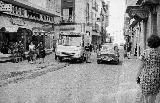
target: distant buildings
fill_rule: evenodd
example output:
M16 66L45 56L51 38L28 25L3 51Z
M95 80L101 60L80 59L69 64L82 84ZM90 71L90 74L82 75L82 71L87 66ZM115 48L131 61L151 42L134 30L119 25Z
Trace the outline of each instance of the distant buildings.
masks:
M62 33L60 32L66 33L75 32L79 32L86 33L87 36L88 34L89 41L87 41L93 44L93 45L97 45L102 43L105 42L106 34L106 27L108 26L109 8L109 2L105 2L102 0L63 0L61 1L62 5L62 10L61 8L62 17L59 24L57 24L56 28L55 26L57 33Z

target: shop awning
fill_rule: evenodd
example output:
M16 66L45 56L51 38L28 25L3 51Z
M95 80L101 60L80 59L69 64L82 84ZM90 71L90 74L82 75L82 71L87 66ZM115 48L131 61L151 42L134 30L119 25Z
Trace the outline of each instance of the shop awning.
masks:
M141 5L150 4L158 4L159 2L159 0L138 0L137 3L137 5Z
M126 13L127 12L131 18L133 18L138 19L136 18L140 19L144 19L148 18L149 12L149 8L148 7L134 6L131 6L127 7Z
M140 20L135 20L130 24L129 28L134 28L138 22L142 21Z
M49 33L50 32L54 32L54 29L51 27L33 27L32 30L34 32L44 32Z

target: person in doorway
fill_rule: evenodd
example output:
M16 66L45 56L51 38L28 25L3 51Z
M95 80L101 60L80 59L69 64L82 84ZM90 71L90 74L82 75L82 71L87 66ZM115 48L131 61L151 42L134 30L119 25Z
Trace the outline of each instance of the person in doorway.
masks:
M91 62L90 59L91 54L92 50L92 46L88 43L87 44L85 47L86 58L86 62L89 63Z
M36 54L35 56L36 50L35 45L33 43L32 41L29 46L29 54L31 62L32 65L34 61L36 64L36 56L35 58Z
M144 51L141 55L139 59L141 60L141 62L137 76L137 83L141 85L140 86L142 92L141 101L140 103L155 103L156 97L159 91L160 87L160 47L159 49L160 45L160 37L157 35L151 35L147 40L148 45L149 49L144 50Z
M125 43L124 46L124 58L126 58L127 57L128 59L127 52L127 43Z
M42 63L44 63L44 59L46 55L45 50L45 48L42 42L40 42L37 47L39 52L39 58L43 60L39 63L41 64Z

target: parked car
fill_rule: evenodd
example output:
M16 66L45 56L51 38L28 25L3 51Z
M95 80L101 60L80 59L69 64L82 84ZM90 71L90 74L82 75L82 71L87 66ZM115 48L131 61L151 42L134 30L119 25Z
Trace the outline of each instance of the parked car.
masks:
M97 63L99 64L103 62L112 62L118 64L119 62L119 51L118 46L111 43L107 43L109 44L102 45L100 50L97 54Z

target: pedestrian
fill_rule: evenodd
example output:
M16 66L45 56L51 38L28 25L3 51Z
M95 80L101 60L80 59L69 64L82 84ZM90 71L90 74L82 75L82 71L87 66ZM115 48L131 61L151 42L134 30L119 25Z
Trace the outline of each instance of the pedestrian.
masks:
M131 42L128 42L126 46L127 46L126 51L127 49L127 56L129 60L131 56Z
M32 65L34 61L36 64L36 56L35 58L36 54L35 56L36 50L35 45L33 43L32 41L29 46L29 55L31 62Z
M92 62L90 60L90 58L92 50L92 46L88 43L87 44L85 47L86 60L87 64L88 63Z
M44 44L41 42L40 42L37 47L38 49L39 54L39 58L43 60L39 63L41 64L42 63L44 63L44 59L46 55L45 50Z
M120 57L118 46L114 46L114 51L118 58L119 57Z
M21 61L23 61L24 53L24 46L22 42L20 40L18 44L18 49L20 56Z
M141 62L137 76L137 83L141 85L140 86L142 94L141 101L140 103L155 103L156 97L159 91L160 87L160 47L159 49L160 45L160 37L157 35L151 35L147 40L148 45L149 49L143 50L145 51L141 54L140 58Z
M15 42L13 46L13 61L14 63L18 63L19 59L18 61L19 54L18 49L18 42Z

